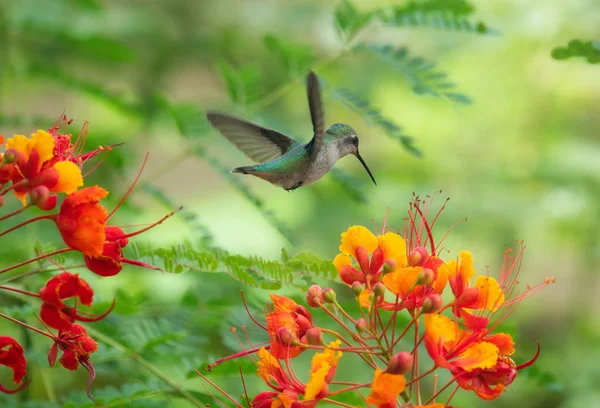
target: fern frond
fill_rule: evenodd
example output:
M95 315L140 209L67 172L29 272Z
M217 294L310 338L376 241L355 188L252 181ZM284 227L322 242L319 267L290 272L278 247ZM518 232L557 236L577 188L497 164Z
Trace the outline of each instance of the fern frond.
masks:
M421 157L421 151L414 146L414 139L404 134L402 128L387 118L383 116L380 110L373 106L365 99L356 93L348 89L342 88L333 91L333 96L339 99L347 106L358 113L367 121L379 127L391 138L399 142L408 152L417 157Z
M584 41L577 39L575 39L570 41L566 47L555 47L552 52L552 57L557 60L563 60L575 57L582 57L586 59L588 63L593 64L600 63L600 41Z
M443 97L455 102L466 104L472 103L472 99L461 93L455 92L456 84L448 80L448 75L435 69L436 63L427 61L419 57L410 57L406 48L395 49L389 45L360 44L357 48L359 50L365 50L377 56L397 69L412 86L412 91L419 95L428 95L436 97Z
M377 12L378 19L387 25L398 27L424 27L443 30L479 34L497 34L498 32L490 28L484 23L480 21L476 22L469 20L470 15L474 12L474 7L468 2L464 0L426 0L424 1L412 1L405 5L392 7L388 9L382 9Z
M348 0L343 0L334 11L334 20L337 31L344 42L348 42L365 26L370 22L373 16L373 12L363 12L357 9L355 5Z
M260 99L261 95L261 86L260 69L255 66L251 66L247 65L241 68L237 68L226 62L219 62L217 67L227 88L231 101L242 106L250 104Z
M273 35L268 35L264 37L264 42L266 47L272 55L279 59L283 66L288 77L294 78L304 74L306 70L311 64L316 59L312 48L308 46L285 41L280 38Z

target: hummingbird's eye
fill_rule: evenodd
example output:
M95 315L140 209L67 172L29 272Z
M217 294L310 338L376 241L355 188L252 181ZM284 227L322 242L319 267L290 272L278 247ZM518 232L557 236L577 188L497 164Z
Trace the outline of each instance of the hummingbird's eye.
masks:
M352 139L353 144L357 146L358 146L358 137L356 136L355 135Z

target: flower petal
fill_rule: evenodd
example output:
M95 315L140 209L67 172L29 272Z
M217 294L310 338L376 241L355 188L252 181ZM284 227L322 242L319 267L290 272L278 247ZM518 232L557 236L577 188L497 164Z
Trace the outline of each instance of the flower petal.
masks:
M479 294L476 302L476 306L472 306L472 308L481 309L486 309L492 311L496 311L504 302L504 295L498 283L494 278L485 276L477 276L474 287L479 288Z
M371 385L371 392L367 399L367 403L380 406L388 403L390 407L396 406L396 400L399 394L404 391L406 384L406 378L402 375L396 375L383 372L378 368L375 373L373 381Z
M80 168L72 162L68 161L60 161L53 165L54 169L58 171L59 175L58 183L51 188L50 191L55 192L62 192L70 194L77 190L79 187L83 186L83 179Z
M393 273L389 273L384 276L382 281L386 287L394 294L404 298L415 283L419 274L424 269L419 266L417 267L408 267L396 269Z
M345 254L355 255L356 248L361 247L365 248L369 253L373 252L378 245L378 241L374 234L369 231L365 226L352 226L345 232L341 234L341 239L342 243L339 248L340 251Z
M478 369L488 369L494 367L498 360L499 350L498 346L489 342L477 342L460 354L458 358L452 362L452 364L468 372Z
M387 232L382 236L377 237L379 249L380 247L383 252L383 258L384 262L389 259L394 259L396 262L396 267L399 268L406 266L407 262L406 248L406 244L404 240L400 235L391 232Z
M485 340L490 343L495 344L498 348L500 354L507 355L512 355L515 351L514 346L515 344L513 340L511 335L503 333L500 333L492 335L486 337Z
M51 134L43 130L37 130L36 134L32 134L31 138L29 141L29 153L35 149L39 155L39 159L40 163L50 160L54 156L53 152L54 148L54 139Z

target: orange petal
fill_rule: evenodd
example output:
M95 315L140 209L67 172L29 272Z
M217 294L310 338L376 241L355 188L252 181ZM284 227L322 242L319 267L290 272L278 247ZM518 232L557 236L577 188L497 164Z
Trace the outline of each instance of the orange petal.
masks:
M436 345L440 344L440 342L449 349L463 336L463 332L455 321L445 316L433 313L425 315L425 335L429 341Z
M383 372L378 368L375 373L373 381L371 385L371 392L367 399L367 403L379 406L385 404L390 404L390 406L395 406L396 400L399 394L404 391L406 384L406 378L402 375L396 375Z
M259 360L257 364L258 366L258 374L266 383L270 383L271 381L276 379L277 375L281 370L281 366L276 358L264 348L261 348L258 353Z
M284 311L290 313L294 312L297 309L298 305L296 302L291 299L284 296L280 296L275 294L271 294L270 297L273 303L276 310Z
M438 403L434 403L436 404L432 404L421 406L416 406L413 408L444 408L444 404Z
M481 369L488 369L494 367L497 363L499 352L499 348L494 344L485 341L474 344L458 356L458 358L452 362L452 364L460 367L468 372L472 371L478 368Z
M387 288L393 293L403 298L409 291L415 283L419 274L424 269L419 266L417 267L409 267L397 269L392 273L388 273L383 277L382 281Z
M504 295L497 281L493 278L485 276L477 276L474 287L479 288L479 293L476 305L472 308L481 309L487 309L491 311L496 311L504 302Z
M342 243L339 248L342 253L347 254L354 255L357 247L363 247L370 253L374 251L377 248L378 244L377 238L368 229L363 226L352 226L345 232L341 234L341 241Z
M388 232L382 236L377 237L379 247L383 252L383 258L384 262L389 259L395 259L397 269L405 267L407 263L406 244L404 240L399 234Z
M49 190L53 192L62 192L70 194L76 191L79 187L83 186L83 179L80 168L75 164L69 161L59 161L53 167L59 172L59 179L57 184Z
M509 334L501 333L496 334L485 337L485 341L494 344L498 347L500 354L508 355L512 355L515 351L514 346L515 344L512 338Z

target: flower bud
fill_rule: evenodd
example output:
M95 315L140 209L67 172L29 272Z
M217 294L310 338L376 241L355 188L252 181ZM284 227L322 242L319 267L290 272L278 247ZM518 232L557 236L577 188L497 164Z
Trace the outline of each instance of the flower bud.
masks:
M47 186L41 185L30 190L29 193L31 204L37 206L44 205L50 196L50 192Z
M292 330L286 327L282 327L277 330L276 335L277 340L283 345L288 346L295 345L299 342L296 336L292 331Z
M6 164L12 164L17 162L19 157L19 154L21 154L17 149L11 148L6 151L3 158L3 163Z
M383 265L383 273L384 275L388 273L394 272L396 269L396 261L393 259L387 259Z
M403 351L398 353L391 357L386 368L385 372L390 374L399 375L404 374L411 370L413 365L414 359L412 354L405 351Z
M385 285L383 283L379 282L373 286L373 292L377 297L384 296L386 289Z
M306 301L309 306L315 308L319 307L324 302L323 295L323 289L318 285L312 285L308 290L306 294Z
M311 345L318 346L323 344L323 336L321 330L317 328L314 327L309 329L306 333L307 342Z
M409 259L409 265L412 266L423 266L429 257L429 255L425 247L419 246L414 249L411 253Z
M432 283L434 279L434 274L433 270L426 268L428 269L423 269L418 275L416 283L422 285L428 285Z
M335 291L331 288L327 288L323 293L323 297L325 302L330 303L334 303L336 300L336 295Z
M442 297L438 294L434 294L427 296L423 301L422 307L422 311L425 313L434 313L438 311L442 308L443 304Z
M355 281L352 285L352 290L356 296L359 296L361 292L362 294L363 288L363 284L358 281Z
M361 319L358 319L355 325L356 330L360 333L364 332L368 328L368 324L366 320L363 318L359 318Z

